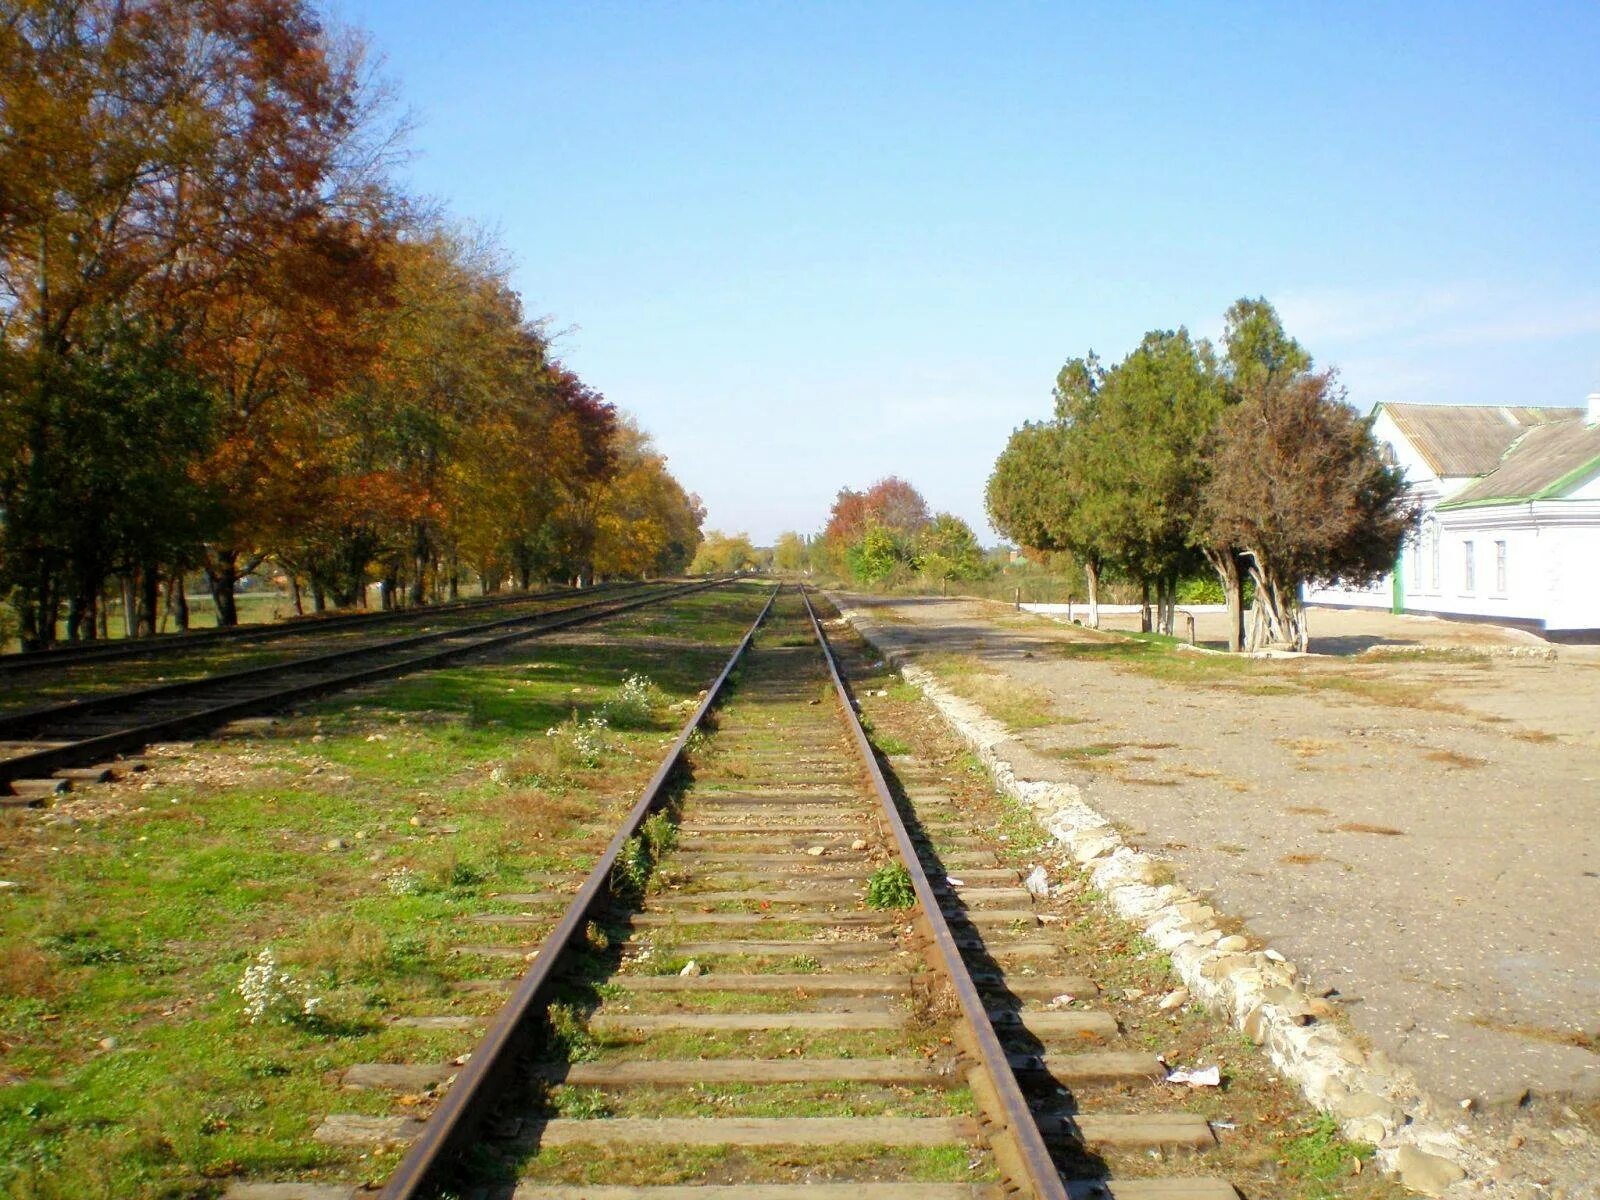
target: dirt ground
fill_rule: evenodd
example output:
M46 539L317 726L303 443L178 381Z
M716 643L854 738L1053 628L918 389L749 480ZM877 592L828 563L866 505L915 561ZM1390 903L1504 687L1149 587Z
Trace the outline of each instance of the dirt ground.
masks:
M974 657L1049 714L1011 721L1018 738L1006 754L1025 777L1070 781L1137 846L1170 860L1178 876L1303 968L1317 984L1336 988L1356 1033L1413 1069L1443 1109L1498 1130L1516 1147L1552 1132L1582 1142L1600 1114L1600 647L1558 647L1554 658L1505 655L1544 644L1518 631L1375 613L1315 611L1311 629L1347 657L1274 660L1231 673L1209 661L1193 672L1101 651L1112 638L990 602L851 596L847 603L873 611L879 638L950 671L950 654ZM1385 643L1444 653L1354 652Z

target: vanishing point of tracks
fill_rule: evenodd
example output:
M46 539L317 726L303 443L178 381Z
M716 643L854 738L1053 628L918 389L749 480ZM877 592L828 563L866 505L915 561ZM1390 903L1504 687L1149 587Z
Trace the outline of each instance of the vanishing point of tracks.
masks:
M1116 1048L1117 1024L1109 1014L1050 1002L1095 994L1094 980L1051 974L1061 949L1035 915L1030 894L979 837L967 836L951 801L918 781L934 771L897 758L898 800L863 729L808 597L786 590L768 602L585 880L533 874L529 893L496 897L521 911L482 913L483 926L527 935L523 945L459 946L485 966L468 991L511 991L497 1017L416 1014L399 1020L426 1028L489 1027L472 1055L446 1063L367 1063L345 1073L347 1087L443 1095L430 1117L328 1114L314 1136L329 1143L410 1146L382 1193L384 1200L453 1196L492 1200L997 1200L1002 1197L1227 1200L1236 1192L1215 1176L1107 1179L1097 1147L1203 1152L1213 1138L1203 1118L1182 1112L1080 1111L1074 1094L1098 1095L1160 1076L1152 1054ZM348 1185L237 1182L227 1200L342 1200L365 1194ZM904 865L917 899L912 909L876 909L861 903L875 868ZM737 671L706 756L686 751ZM643 847L658 848L648 889L627 868ZM533 960L521 979L505 981L495 962Z
M0 715L0 784L10 791L9 802L35 802L78 781L106 779L119 770L119 757L158 741L188 736L332 692L433 667L551 632L598 620L715 585L696 583L621 588L582 600L564 592L502 601L520 610L533 601L550 601L531 611L369 641L256 666L43 705ZM414 613L413 621L429 620L431 613ZM364 630L373 618L358 617Z

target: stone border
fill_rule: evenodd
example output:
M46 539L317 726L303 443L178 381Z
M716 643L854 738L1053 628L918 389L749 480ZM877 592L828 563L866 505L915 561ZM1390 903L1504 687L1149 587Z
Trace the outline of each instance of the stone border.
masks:
M1316 1108L1334 1117L1347 1138L1377 1145L1377 1163L1414 1191L1458 1200L1489 1195L1483 1186L1496 1163L1449 1127L1411 1072L1378 1050L1366 1050L1333 1024L1319 1019L1333 1013L1323 993L1301 979L1296 967L1275 950L1252 951L1248 940L1218 927L1216 911L1179 883L1161 883L1157 860L1127 845L1113 826L1071 784L1021 778L1000 751L1014 737L1007 728L881 641L871 615L830 594L842 617L910 683L920 688L952 728L982 760L1002 792L1028 808L1106 898L1110 908L1167 953L1183 986L1214 1011L1219 1011L1266 1053L1271 1062Z

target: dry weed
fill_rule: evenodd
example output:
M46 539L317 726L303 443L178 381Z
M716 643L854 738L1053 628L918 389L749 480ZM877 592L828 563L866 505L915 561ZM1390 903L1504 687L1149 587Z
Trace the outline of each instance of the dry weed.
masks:
M1291 853L1282 856L1278 861L1286 865L1311 865L1328 860L1320 854L1310 853Z
M0 944L0 996L40 999L50 999L61 993L64 983L50 958L34 946L26 943Z
M1487 760L1475 756L1446 749L1428 751L1424 757L1430 761L1458 768L1474 768L1486 765Z

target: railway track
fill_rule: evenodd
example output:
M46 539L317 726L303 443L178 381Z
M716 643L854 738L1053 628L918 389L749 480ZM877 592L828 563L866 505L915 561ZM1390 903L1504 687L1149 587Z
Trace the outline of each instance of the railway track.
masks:
M485 965L463 995L509 990L510 999L493 1019L460 1012L413 1013L397 1020L423 1029L488 1027L472 1055L447 1063L361 1064L345 1072L347 1087L409 1094L402 1115L328 1114L314 1136L328 1143L410 1147L381 1192L385 1200L448 1196L525 1200L972 1200L1011 1197L1134 1200L1227 1200L1237 1195L1224 1180L1187 1170L1171 1176L1108 1180L1097 1147L1147 1147L1168 1162L1212 1144L1207 1122L1186 1113L1077 1112L1073 1091L1112 1083L1145 1088L1162 1070L1151 1054L1116 1047L1117 1021L1106 1012L1051 1003L1095 994L1094 980L1053 975L1050 961L1060 953L1018 879L978 837L948 831L961 816L935 794L907 804L886 779L808 598L787 592L764 609L585 880L539 874L480 918L483 944L458 947ZM228 1200L345 1200L364 1193L347 1184L236 1182ZM739 678L705 753L684 754L736 670ZM893 891L896 875L910 908L865 905L870 880ZM494 965L533 957L520 980L505 980ZM443 1096L426 1120L411 1113L430 1089Z
M41 706L0 716L0 779L16 802L38 802L45 796L69 789L74 781L106 779L122 768L118 757L155 742L188 736L331 692L425 669L553 631L591 622L715 586L714 582L646 588L444 629L406 635L255 667Z
M381 611L311 615L267 623L195 630L149 637L59 644L48 649L0 654L0 679L112 661L160 658L213 649L350 631L363 632L396 624L421 623L482 610L551 602L579 594L565 588L540 591L504 593L434 604ZM601 584L581 595L614 590L617 585Z

